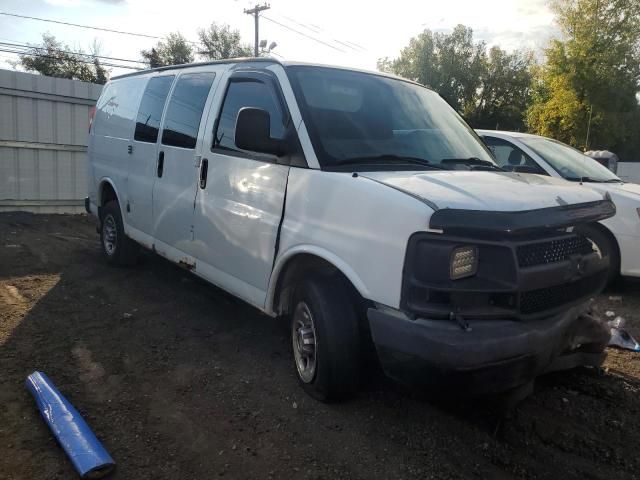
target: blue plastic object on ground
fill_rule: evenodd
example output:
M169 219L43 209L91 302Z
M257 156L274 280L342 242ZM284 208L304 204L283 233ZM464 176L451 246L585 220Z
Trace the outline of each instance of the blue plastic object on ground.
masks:
M59 392L51 381L44 373L36 371L27 377L25 384L27 388L34 397L41 414L81 477L91 479L100 478L110 473L115 467L114 461L93 433L82 417L66 398Z

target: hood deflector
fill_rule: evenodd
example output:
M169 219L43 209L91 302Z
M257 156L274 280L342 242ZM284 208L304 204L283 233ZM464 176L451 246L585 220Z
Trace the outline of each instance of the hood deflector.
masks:
M446 208L435 211L432 215L430 221L430 228L447 232L476 232L498 234L519 234L543 228L554 229L599 221L613 216L616 212L616 207L609 197L599 201L566 205L523 211L510 212L457 209Z

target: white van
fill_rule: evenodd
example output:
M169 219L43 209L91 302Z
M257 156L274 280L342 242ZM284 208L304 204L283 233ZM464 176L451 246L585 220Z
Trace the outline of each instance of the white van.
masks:
M413 82L382 74L262 59L252 59L161 68L118 77L107 84L98 102L89 137L89 193L86 209L98 218L104 256L112 264L133 264L141 244L269 314L289 318L294 362L300 382L311 395L324 401L343 397L356 389L365 364L363 355L371 341L387 375L412 384L463 385L467 393L497 392L529 384L535 376L553 369L600 363L610 334L605 324L585 313L588 300L603 287L608 264L587 239L573 233L572 227L614 215L613 202L592 190L574 187L561 180L502 172L478 137L437 94Z

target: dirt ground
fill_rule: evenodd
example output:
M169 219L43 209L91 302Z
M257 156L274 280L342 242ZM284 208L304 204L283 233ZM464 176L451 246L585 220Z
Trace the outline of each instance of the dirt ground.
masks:
M130 269L111 268L102 260L94 224L84 216L14 214L0 214L0 479L69 479L78 477L42 420L24 386L25 377L35 369L45 371L87 420L117 462L114 479L286 478L298 479L421 479L436 478L615 479L640 478L640 354L611 350L604 370L583 369L546 376L537 382L535 393L506 416L493 400L431 402L381 379L373 383L352 400L338 405L323 405L306 396L295 381L286 325L259 312L154 255L146 253L140 266ZM611 310L626 317L636 335L640 332L640 285L627 281L602 295L597 302L602 311Z

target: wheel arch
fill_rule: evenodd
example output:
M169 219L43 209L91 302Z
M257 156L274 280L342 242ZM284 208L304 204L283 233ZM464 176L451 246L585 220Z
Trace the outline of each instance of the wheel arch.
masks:
M341 275L350 283L354 290L361 298L366 299L370 298L369 291L362 280L349 264L333 253L319 247L307 245L302 245L291 248L277 259L270 280L266 299L265 312L277 315L285 312L288 295L286 290L290 281L310 271L319 271L336 272Z
M101 216L102 209L108 201L114 200L119 203L121 198L119 193L113 181L109 177L104 177L99 182L97 191L98 215Z
M605 225L600 222L593 223L593 227L609 238L612 242L612 244L616 250L618 261L621 261L621 252L619 243L617 238L615 234ZM618 267L620 268L620 264Z

